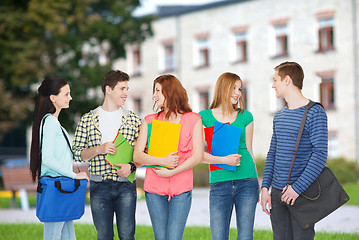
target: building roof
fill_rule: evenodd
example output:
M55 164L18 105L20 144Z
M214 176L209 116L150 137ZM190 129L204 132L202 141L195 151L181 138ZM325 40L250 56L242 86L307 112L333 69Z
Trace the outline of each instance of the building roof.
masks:
M159 18L171 17L173 16L182 15L194 12L208 9L213 8L215 8L232 4L242 2L251 1L249 0L224 0L222 1L214 2L205 4L197 5L160 5L157 10L157 14Z

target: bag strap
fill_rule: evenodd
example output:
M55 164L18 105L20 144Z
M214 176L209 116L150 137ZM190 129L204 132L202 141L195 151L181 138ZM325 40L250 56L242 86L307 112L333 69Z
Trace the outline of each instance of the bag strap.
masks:
M43 134L44 125L46 118L49 116L47 116L43 118L41 130L40 145L39 157L40 163L38 173L38 179L40 178L41 172L42 156L42 150ZM62 132L64 136L68 146L71 152L72 156L74 155L68 138L64 131L62 127L60 126ZM76 164L77 167L79 172L80 172L80 170L78 164Z
M299 129L297 138L296 143L294 150L292 154L292 159L290 168L287 180L287 185L288 187L289 183L291 175L295 160L301 138L304 128L307 115L309 109L316 104L318 104L322 106L323 108L322 104L316 102L310 101L307 105L301 121L301 124Z
M61 129L67 143L72 155L74 155L70 144L69 140L62 127L60 126Z
M57 180L56 182L55 180L55 186L61 193L68 194L72 193L77 191L81 184L80 185L80 181L79 179L75 179L75 189L72 191L63 190L61 186L61 181Z
M45 121L48 116L44 117L42 121L41 132L40 140L39 159L39 164L38 175L38 179L40 179L41 172L42 158L42 148L43 130Z

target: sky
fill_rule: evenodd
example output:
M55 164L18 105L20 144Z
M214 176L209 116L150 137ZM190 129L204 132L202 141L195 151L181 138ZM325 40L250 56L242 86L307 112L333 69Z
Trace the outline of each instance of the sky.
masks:
M157 4L158 5L180 5L178 4L184 5L188 5L193 4L191 5L201 4L218 1L222 1L220 0L141 0L141 4L142 6L135 11L135 15L140 16L140 15L144 15L155 12Z

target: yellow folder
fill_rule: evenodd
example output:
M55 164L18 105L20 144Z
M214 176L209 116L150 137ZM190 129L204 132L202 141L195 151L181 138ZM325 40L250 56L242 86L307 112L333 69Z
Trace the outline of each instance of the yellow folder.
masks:
M130 144L120 132L119 131L113 143L115 144L117 150L116 154L107 154L105 158L105 160L109 163L116 169L120 169L120 167L113 165L116 163L120 163L125 164L129 163L133 161L133 153L134 149L133 148ZM127 178L131 183L134 181L135 176L135 172L132 172Z
M148 154L152 156L159 157L166 157L169 153L174 152L178 150L179 138L180 136L181 124L179 124L163 121L157 120L153 120L152 125L150 138L148 150ZM161 167L174 168L165 165L161 165ZM155 167L154 165L150 167Z

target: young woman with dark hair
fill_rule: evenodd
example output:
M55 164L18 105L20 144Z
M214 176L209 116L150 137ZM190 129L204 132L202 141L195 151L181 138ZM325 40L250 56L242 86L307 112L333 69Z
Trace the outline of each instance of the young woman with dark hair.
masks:
M63 132L69 137L67 132L61 125L58 120L58 116L63 108L68 108L72 98L70 94L70 88L66 80L58 77L51 77L43 80L41 85L38 89L38 95L34 115L34 119L32 129L32 135L30 159L30 168L34 182L38 175L43 176L64 176L76 179L88 179L86 172L73 173L73 158L71 150L63 134ZM64 222L44 222L44 235L43 239L76 239L74 228L73 221L68 221ZM40 144L42 141L42 149L40 150ZM44 134L41 136L41 130ZM41 151L41 162L40 159L40 153Z
M157 113L146 116L141 127L139 136L134 151L134 161L144 165L167 165L175 169L169 169L160 167L152 168L147 168L144 185L147 206L150 216L154 233L156 239L178 240L182 239L183 234L191 205L193 182L193 176L192 167L201 161L203 154L203 150L204 144L203 140L201 118L199 114L193 113L188 103L188 99L186 91L178 79L172 75L164 75L154 79L153 90L153 98L155 102L154 109ZM148 145L147 141L148 125L154 120L160 120L174 123L181 124L181 128L179 142L178 151L170 154L164 158L151 156L145 153L145 149Z

